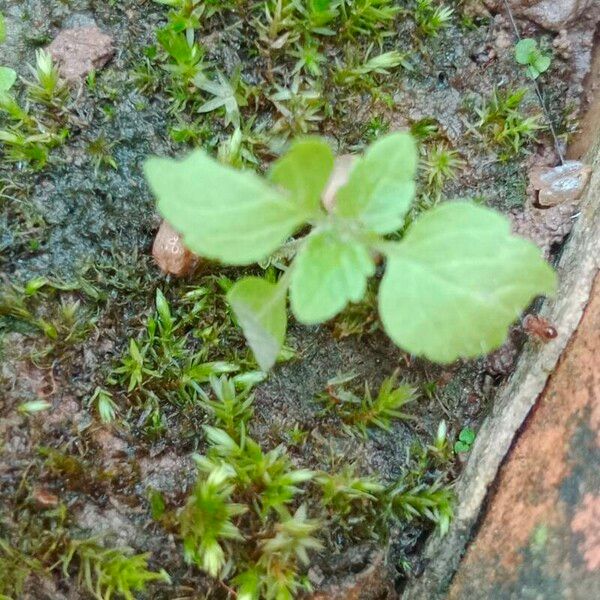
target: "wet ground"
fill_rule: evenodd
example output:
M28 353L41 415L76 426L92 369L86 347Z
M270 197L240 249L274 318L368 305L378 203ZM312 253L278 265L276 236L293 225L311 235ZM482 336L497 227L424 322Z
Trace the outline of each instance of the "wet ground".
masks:
M35 1L0 2L7 24L7 41L0 48L0 62L29 77L26 65L35 63L35 49L49 43L60 29L95 24L114 38L116 54L91 85L83 82L72 90L66 122L70 132L65 144L52 150L49 163L40 171L0 158L0 354L2 361L0 376L0 540L50 567L55 557L46 532L55 532L53 540L100 535L107 545L128 545L140 552L151 552L151 567L167 569L174 584L155 586L147 597L167 598L227 595L184 561L175 528L152 520L149 491L160 491L170 512L182 506L197 473L190 454L207 446L201 425L210 421L200 408L183 405L168 388L132 394L114 372L131 338L143 339L158 287L164 292L178 318L185 320L191 306L184 295L199 288L210 290L204 311L184 323L187 353L207 345L207 361L229 361L245 372L255 368L226 309L219 277L235 278L237 272L209 264L184 282L161 275L148 254L159 220L140 168L148 154L173 155L184 153L189 144L176 143L168 133L180 118L188 125L197 117L183 110L176 118L160 66L156 87L142 92L134 74L147 62L146 48L155 44L155 30L164 23L166 8L153 2ZM358 471L392 483L413 467L414 448L430 445L441 420L446 421L451 445L463 427L478 427L504 374L488 374L482 361L441 368L404 355L378 332L373 306L365 306L358 320L376 323L372 330L341 337L351 319L313 329L293 326L289 338L290 358L256 389L251 434L266 450L283 443L297 467L330 470L355 462ZM328 115L315 125L341 152L360 150L380 131L424 123L434 124L438 129L423 147L424 155L440 142L456 150L464 162L455 179L444 184L441 197L471 197L507 212L525 204L528 165L556 160L547 131L509 160L500 160L500 151L475 126L476 110L498 88L503 91L529 88L523 107L524 114L541 114L525 73L514 62L510 25L505 17L470 17L459 8L451 27L434 39L420 39L410 18L397 18L394 37L384 39L384 49L400 49L410 65L377 79L377 90L328 88L323 112ZM366 380L373 389L398 368L400 378L414 385L420 397L410 408L415 420L394 423L390 432L372 430L366 439L344 434L335 415L325 414L316 397L337 374L356 372L358 390ZM325 534L327 550L315 560L326 575L313 578L318 586L368 566L372 549L382 546L389 555L387 578L400 590L406 577L420 571L419 550L434 526L426 520L414 520L374 537L370 527L335 528ZM239 62L249 85L267 86L264 63L246 38L250 21L227 11L222 20L211 19L202 34L210 61L230 76ZM569 59L556 52L550 72L540 79L547 106L563 142L580 98ZM33 569L21 597L41 598L84 597L75 577L43 576ZM119 420L103 425L91 399L97 386L110 391L119 409ZM460 456L441 467L430 467L423 481L450 484L460 469ZM255 117L269 130L278 115L260 92ZM214 152L229 136L219 121L201 141ZM257 149L258 168L265 168L278 149L265 144ZM42 399L51 409L25 415L19 406ZM42 491L58 498L50 510L38 501ZM286 63L280 75L283 83L290 84L293 64ZM114 163L98 162L97 141ZM27 283L43 276L48 283L29 289ZM300 443L290 438L293 429L305 432ZM432 202L423 182L422 205ZM329 60L337 59L335 46L328 44ZM554 34L545 33L541 39L549 48ZM46 323L54 324L58 334L49 337ZM539 35L539 30L528 24L524 33ZM68 517L57 517L57 506L64 507ZM10 582L0 592L11 595Z

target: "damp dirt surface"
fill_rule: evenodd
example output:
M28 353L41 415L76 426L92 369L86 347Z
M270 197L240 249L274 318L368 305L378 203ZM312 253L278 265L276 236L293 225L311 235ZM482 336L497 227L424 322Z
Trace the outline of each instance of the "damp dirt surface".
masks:
M141 92L134 73L148 61L146 49L156 44L156 30L166 22L166 7L149 1L37 0L0 1L8 37L0 49L0 62L28 80L37 48L46 47L62 29L96 26L113 39L114 53L93 79L72 83L65 121L70 132L64 144L51 150L48 164L36 171L24 162L10 162L0 144L0 538L27 556L52 531L75 538L94 537L111 546L127 546L150 555L151 568L168 570L172 584L152 584L139 598L226 598L228 591L185 563L177 528L153 520L148 494L159 491L173 515L184 504L198 473L191 455L205 451L208 414L154 393L156 404L149 406L115 380L114 372L132 337L139 340L155 312L156 290L160 288L179 317L185 312L185 295L201 288L211 291L210 313L188 323L188 348L198 351L202 341L191 333L195 326L216 331L207 361L235 361L243 371L255 369L239 333L228 319L220 282L239 273L210 263L180 281L162 275L149 254L160 220L140 169L147 155L183 155L191 146L175 142L169 132L177 123L167 91L161 86ZM514 332L515 343L494 358L440 367L404 354L380 333L372 304L359 313L367 331L346 332L344 321L309 329L292 324L288 337L289 355L256 389L250 433L266 451L284 443L295 467L332 471L354 463L358 471L391 484L411 469L413 449L431 444L441 420L446 421L451 445L465 426L476 429L493 404L494 391L509 373L524 337ZM496 90L529 89L522 108L525 114L541 113L530 82L513 59L514 38L508 18L501 12L469 11L458 2L452 26L434 39L419 40L411 20L398 17L394 36L384 39L382 49L402 51L411 65L381 77L379 97L360 90L342 99L329 90L325 102L340 108L315 126L341 153L362 150L373 138L376 127L400 129L426 120L438 127L433 142L455 149L464 162L455 179L446 183L441 198L469 197L505 212L522 211L527 203L527 171L534 165L556 164L557 157L547 130L508 161L476 128L477 108ZM378 597L397 598L406 580L422 571L419 553L428 535L437 535L431 523L415 519L374 539L370 527L334 528L324 537L325 551L313 555L308 574L319 597L335 597L335 586L349 590L345 597L369 598L369 571L384 581ZM418 399L409 406L414 419L394 422L390 431L371 430L366 438L348 435L316 399L332 377L353 371L360 389L366 381L373 390L395 371L417 390ZM538 37L554 54L551 70L539 79L546 105L563 145L585 100L574 63L578 50L576 38L565 51L559 33L519 19L523 34ZM210 62L230 77L238 67L249 85L265 86L263 60L246 37L249 20L232 11L209 21L201 34ZM57 570L28 576L21 597L35 599L88 598L74 575L68 579ZM598 510L596 498L582 496L568 526L580 532L584 560L596 561L597 541L585 539L585 524ZM91 399L99 386L110 391L120 413L114 424L104 426ZM442 468L430 467L426 481L450 484L461 470L460 455ZM270 128L278 116L264 91L257 105L257 121ZM218 124L202 142L213 154L228 135ZM267 146L258 153L258 169L264 169L280 150ZM288 61L277 73L281 84L290 85L294 64ZM43 400L50 408L26 415L23 404ZM290 438L294 428L307 433L300 444ZM52 550L42 543L47 567L53 563ZM58 526L57 505L69 515ZM56 335L48 333L47 323L58 323ZM342 57L329 47L331 61ZM352 586L363 579L365 591Z

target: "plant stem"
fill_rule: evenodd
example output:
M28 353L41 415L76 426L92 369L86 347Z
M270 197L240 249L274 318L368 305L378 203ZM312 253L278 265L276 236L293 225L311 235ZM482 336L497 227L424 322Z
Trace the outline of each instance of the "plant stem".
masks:
M564 164L564 157L560 147L559 141L553 124L548 110L545 105L541 91L541 89L537 81L533 76L529 75L532 82L539 102L546 118L553 140L554 146L561 164ZM508 16L517 39L519 41L521 40L521 36L508 1L509 0L503 0L503 3L506 9Z

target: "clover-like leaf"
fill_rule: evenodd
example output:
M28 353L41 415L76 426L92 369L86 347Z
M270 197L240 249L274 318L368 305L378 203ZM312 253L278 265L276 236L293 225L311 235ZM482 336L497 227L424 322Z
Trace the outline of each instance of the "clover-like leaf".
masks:
M541 74L549 69L551 62L551 58L540 50L538 46L537 41L531 38L523 38L515 45L515 57L518 63L527 66L526 70L529 76L535 79Z
M335 211L339 216L356 219L363 224L366 228L381 234L386 234L398 230L403 224L405 215L410 207L415 193L415 178L418 156L415 142L410 134L401 132L386 136L373 144L362 158L358 160L351 173L347 184L338 191Z
M322 230L311 234L294 261L290 292L292 310L299 321L305 324L315 324L328 320L340 312L349 301L358 302L364 297L368 277L374 274L375 266L368 249L360 243L352 239L344 239L334 230Z
M287 153L274 163L269 174L269 179L290 192L294 200L309 212L316 212L321 204L321 196L334 167L334 156L330 146L323 140L316 137L307 137L293 143Z
M245 277L235 283L228 293L227 297L243 330L249 344L261 369L266 372L273 366L280 352L284 342L287 324L286 303L287 290L278 285L257 277Z
M536 295L553 293L556 274L542 258L539 249L529 241L513 236L507 219L491 210L465 202L454 202L444 204L427 212L410 227L402 241L389 251L387 268L379 292L379 310L385 330L398 345L412 354L421 355L438 362L449 363L460 357L473 357L485 354L501 345L511 324Z
M201 151L196 151L182 161L160 158L150 158L145 165L145 173L152 189L158 199L158 209L167 221L183 235L184 242L189 249L202 256L235 265L245 265L260 261L277 249L305 219L306 214L283 193L273 188L254 173L238 171L219 163Z

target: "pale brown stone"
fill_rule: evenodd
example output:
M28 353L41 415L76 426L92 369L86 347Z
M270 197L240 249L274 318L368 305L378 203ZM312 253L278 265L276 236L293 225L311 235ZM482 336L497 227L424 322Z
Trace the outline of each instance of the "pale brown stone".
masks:
M165 221L163 220L155 238L152 250L152 254L158 265L163 272L179 277L190 273L198 265L198 258L184 246L182 236L176 231Z
M68 81L76 81L84 78L89 72L102 68L112 57L115 51L112 38L95 26L88 26L62 30L48 47L49 52L56 63L62 77Z
M535 167L530 173L530 182L535 198L535 203L542 207L549 207L568 202L578 201L590 178L591 168L579 161L569 160L560 165L553 167Z
M584 16L590 17L598 14L596 0L508 0L514 16L528 19L549 30L558 31L570 25L577 23L580 18ZM492 10L500 12L504 10L503 0L485 0L485 4Z

